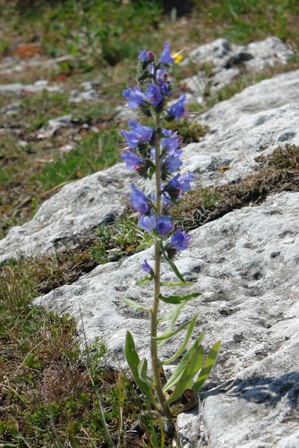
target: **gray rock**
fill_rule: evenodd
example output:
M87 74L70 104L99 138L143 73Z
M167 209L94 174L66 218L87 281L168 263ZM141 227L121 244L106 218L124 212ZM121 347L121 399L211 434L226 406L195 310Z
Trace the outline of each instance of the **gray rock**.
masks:
M47 81L41 80L43 81L38 81L33 84L24 84L20 83L4 84L0 85L0 94L3 93L9 93L20 94L24 91L26 91L32 93L39 93L45 91L47 91L51 93L57 92L61 92L63 90L57 86L49 86Z
M283 148L288 144L299 145L298 121L299 117L299 103L289 104L275 109L267 110L254 114L241 114L239 119L236 111L234 124L228 126L226 131L222 128L216 133L207 134L199 143L189 144L184 150L183 161L191 172L198 173L198 181L203 185L225 184L248 176L258 166L257 157L261 155L268 155L277 147ZM229 110L230 102L226 105ZM227 169L222 170L223 166ZM223 116L225 121L225 113Z
M298 287L299 281L299 193L289 193L285 192L268 198L262 205L234 211L219 219L193 231L190 249L182 253L176 262L185 279L193 282L191 290L199 292L203 295L186 305L179 319L180 324L199 312L199 320L196 333L206 329L207 335L204 345L207 350L217 339L223 342L217 366L210 379L220 384L231 378L239 381L228 392L206 398L203 407L203 417L211 448L230 448L284 445L298 438L298 405L299 375L298 371L299 315ZM144 257L152 264L153 250L149 249L123 261L100 266L70 286L65 286L35 300L35 304L41 304L52 310L82 318L86 337L89 342L97 335L107 342L111 363L124 364L123 350L126 330L130 330L134 336L140 356L149 356L149 321L146 313L129 309L120 298L125 296L150 307L152 292L150 286L136 287L135 280L141 277L140 267ZM177 346L178 339L170 341L163 349L161 358L171 355ZM162 280L175 281L174 275L167 266L163 266ZM161 305L162 312L166 312L167 306ZM182 433L182 439L189 437L189 429L186 436Z
M137 186L140 182L136 174L125 169L124 164L119 164L107 170L91 175L65 186L41 206L37 213L31 221L21 226L13 227L5 238L0 241L0 261L21 255L39 255L69 247L76 247L83 233L99 225L107 214L120 214L127 203L127 195L130 190L130 182L134 180Z
M227 85L242 72L244 68L252 72L260 72L267 66L273 66L278 63L285 64L293 54L286 44L278 38L271 36L263 41L253 42L247 45L240 46L230 44L226 39L220 38L210 43L199 46L191 52L189 57L180 64L185 65L191 61L195 63L208 64L212 65L212 73L208 79L203 71L199 71L197 75L187 78L184 82L190 91L196 95L208 93L212 94Z
M237 120L243 117L255 114L259 112L283 106L289 103L299 103L299 70L278 75L270 79L264 80L252 86L246 88L240 93L235 95L228 100L217 104L200 117L200 122L208 126L216 132L221 132L228 129L231 125L235 124Z
M37 135L37 138L41 140L44 139L52 137L58 130L62 128L69 127L71 123L72 118L72 114L68 114L54 119L50 119L48 122L48 126L44 128L41 128Z

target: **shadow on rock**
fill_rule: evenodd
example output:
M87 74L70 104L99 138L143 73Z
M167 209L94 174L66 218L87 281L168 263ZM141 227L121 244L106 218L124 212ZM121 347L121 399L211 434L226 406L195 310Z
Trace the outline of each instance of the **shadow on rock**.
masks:
M258 377L252 378L242 381L231 389L231 393L250 402L261 403L266 403L274 407L285 395L291 408L295 408L298 406L299 392L299 372L292 372L283 375L279 378L276 379L271 377Z

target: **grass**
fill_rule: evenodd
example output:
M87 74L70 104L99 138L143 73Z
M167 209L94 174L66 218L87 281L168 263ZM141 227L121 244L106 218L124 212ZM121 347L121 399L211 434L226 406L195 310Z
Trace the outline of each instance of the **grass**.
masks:
M124 374L105 364L105 346L97 340L83 351L79 349L75 321L67 316L59 317L55 314L47 312L41 307L31 305L31 301L41 287L34 289L48 280L48 275L51 264L49 260L41 266L40 262L32 260L28 262L20 261L12 262L3 267L0 276L0 385L1 396L0 419L0 445L7 447L60 447L64 446L81 447L91 447L124 446L128 447L147 446L149 438L146 432L146 424L147 412L146 407L133 388L133 384L126 378ZM137 430L135 429L141 408L145 411ZM120 427L120 412L123 423Z
M119 160L119 152L122 142L118 129L127 127L116 116L115 107L124 103L120 93L126 85L134 85L137 50L141 48L161 48L161 42L168 41L175 50L186 49L185 54L198 45L222 36L234 43L241 44L275 35L284 40L298 53L298 29L299 7L296 0L255 0L220 2L215 0L189 1L193 8L189 15L174 20L175 12L163 12L164 2L139 0L125 2L104 0L28 1L0 1L0 57L17 55L25 62L30 52L37 52L44 59L68 54L72 57L54 66L37 66L28 70L0 75L0 83L20 82L31 83L43 78L62 90L52 95L46 92L31 94L25 90L18 95L0 94L0 127L7 130L0 134L0 238L5 236L10 228L31 218L39 205L65 183L111 166ZM165 446L169 446L171 438L161 432L161 423L138 395L135 386L125 374L106 365L105 346L98 340L83 354L79 347L75 321L67 316L58 316L30 304L33 298L65 284L70 284L99 264L133 254L143 242L147 242L146 236L137 226L131 209L113 223L85 236L75 251L62 252L48 258L11 261L0 268L0 447L105 447L112 443L118 447L159 446L162 435L166 437ZM261 160L261 166L255 173L237 184L191 191L181 203L177 214L183 215L185 230L193 229L230 211L251 204L259 204L271 193L283 191L299 191L299 148L290 146L284 151L277 149L269 158ZM208 98L204 108L194 104L190 108L198 114L217 102L227 99L247 86L280 72L298 68L298 55L289 64L267 69L260 75L244 73L230 85ZM81 81L94 81L99 98L93 102L72 103L68 101L72 89L82 90ZM36 137L41 129L47 126L49 119L72 113L71 126L61 129L48 139L41 140ZM182 121L177 129L184 143L198 141L206 131L191 121ZM173 70L174 84L197 72L201 67L190 64ZM72 144L73 150L66 154L60 150L67 144ZM17 103L7 114L11 102ZM105 431L105 420L109 433Z

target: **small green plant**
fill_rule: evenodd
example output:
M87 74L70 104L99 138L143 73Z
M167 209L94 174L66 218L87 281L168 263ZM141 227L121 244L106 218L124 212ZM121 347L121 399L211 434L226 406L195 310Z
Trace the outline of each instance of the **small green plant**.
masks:
M142 266L147 275L136 283L140 285L153 281L154 285L154 297L152 306L148 308L124 297L124 302L131 307L150 313L151 323L150 345L151 357L151 376L148 372L148 359L139 359L131 333L127 331L125 351L127 361L138 387L151 403L155 403L155 408L171 421L182 409L174 405L183 395L187 396L190 404L196 404L196 394L207 379L216 359L220 346L220 342L216 342L206 357L202 345L205 333L200 334L189 348L187 348L197 320L197 314L190 320L178 326L177 320L185 304L194 298L198 297L199 293L191 293L183 295L164 295L161 290L163 286L185 286L186 282L173 261L179 251L187 249L190 236L180 228L172 234L169 242L164 241L174 229L174 224L169 217L171 208L177 205L179 200L190 188L190 183L194 177L188 172L182 176L179 172L171 179L172 174L183 165L180 159L181 153L177 132L163 128L163 123L178 121L185 115L184 105L186 98L182 93L177 102L167 108L167 100L172 94L171 84L166 70L174 61L175 56L171 56L168 43L165 43L163 52L158 62L153 52L144 50L139 52L137 80L141 86L146 85L145 93L138 87L125 89L122 94L127 100L130 107L140 110L144 117L153 122L153 127L143 126L136 120L129 121L130 131L121 131L128 145L122 155L128 169L132 169L145 179L155 179L155 191L147 196L132 183L131 205L140 215L138 225L149 233L154 241L154 269L145 259ZM158 351L168 340L184 330L186 331L183 342L170 359L160 360ZM177 284L161 282L161 259L166 261L178 279ZM181 359L176 369L168 380L161 381L161 373L165 365L175 362L179 357ZM159 305L161 301L173 306L166 316L159 316ZM160 333L159 327L161 323L166 324L166 329ZM161 439L159 445L155 441L153 446L165 446Z

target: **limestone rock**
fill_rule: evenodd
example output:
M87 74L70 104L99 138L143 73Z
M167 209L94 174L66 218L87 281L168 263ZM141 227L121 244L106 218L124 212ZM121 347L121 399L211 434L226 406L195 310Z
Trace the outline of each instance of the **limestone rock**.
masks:
M32 220L24 225L13 227L5 238L0 241L0 261L6 260L17 255L39 255L50 252L56 251L62 248L75 247L78 243L81 235L88 230L96 227L105 220L106 215L120 214L127 203L127 196L130 191L130 182L134 181L137 186L139 181L136 174L125 169L124 164L119 164L109 169L93 174L63 187L59 192L43 203Z
M188 58L181 63L185 65L191 61L195 63L208 64L212 64L212 72L208 79L203 71L199 71L197 75L187 78L184 82L188 88L195 96L202 95L206 93L213 93L227 85L245 69L252 72L259 72L267 66L273 66L278 63L285 64L293 54L286 44L277 37L272 36L262 41L256 42L241 46L230 44L225 38L220 38L210 43L202 45L193 50Z
M199 312L199 320L196 333L206 330L207 336L204 345L207 349L218 340L223 342L217 366L211 378L218 384L233 378L237 381L228 392L205 398L203 409L203 416L211 448L231 448L265 446L293 446L298 436L299 344L299 306L298 295L299 273L298 267L299 253L299 193L284 193L269 197L261 206L244 208L230 213L193 231L191 247L178 258L177 265L185 279L193 282L191 290L201 293L200 297L188 303L181 313L179 324ZM150 306L152 293L148 285L141 287L135 286L135 280L141 277L140 267L144 257L152 264L153 250L149 249L123 261L99 266L72 285L59 288L34 301L50 309L76 316L82 316L86 336L88 341L99 335L108 345L111 362L125 365L123 351L126 330L130 330L134 336L137 349L141 357L149 355L149 322L147 313L130 309L120 299L124 296L140 302L145 306ZM177 338L164 347L161 357L171 356L177 346ZM174 275L167 266L163 266L162 280L175 281ZM161 310L166 312L167 307L162 305Z
M299 102L253 114L245 114L238 119L237 110L234 116L235 122L225 129L221 128L218 133L212 133L205 136L200 143L190 143L184 150L183 161L191 172L198 175L198 181L203 185L223 184L241 179L252 173L258 164L256 160L261 155L268 155L276 148L282 148L289 144L299 146L299 134L298 130Z
M217 104L200 117L199 121L203 124L208 125L210 129L216 132L222 132L227 129L239 119L259 112L277 108L290 103L299 103L299 70L289 72L278 75L270 79L264 80L252 86L246 88L240 93L235 95L227 101L223 101Z
M270 92L275 92L275 86L281 85L287 102L299 81L299 71L294 71L260 83L245 90L243 94L243 109L247 110L245 105L252 101L253 93L247 95L246 90L255 88L255 93L259 92L259 102L264 105L265 109L255 114L253 107L247 112L241 113L236 97L240 98L240 94L214 107L203 117L203 122L209 124L214 116L214 125L218 124L218 132L211 131L198 143L193 143L184 148L184 169L192 171L196 176L195 182L201 185L220 185L245 177L257 167L256 156L268 154L277 147L285 147L286 143L299 145L298 121L299 117L299 97L297 103L283 105L283 92L277 101L279 107L268 110L267 98L270 98ZM6 237L0 241L0 261L19 254L39 254L75 245L81 233L98 225L107 213L120 213L130 190L129 184L134 178L140 186L140 179L133 173L127 170L121 164L101 173L92 175L64 187L60 192L44 203L32 221L21 226L12 228ZM65 125L63 120L54 121L55 126ZM229 120L228 126L221 126L221 121ZM272 106L277 105L273 99ZM292 95L296 98L296 93Z

